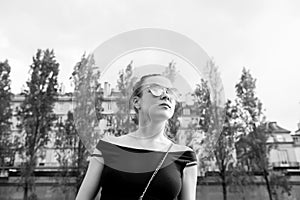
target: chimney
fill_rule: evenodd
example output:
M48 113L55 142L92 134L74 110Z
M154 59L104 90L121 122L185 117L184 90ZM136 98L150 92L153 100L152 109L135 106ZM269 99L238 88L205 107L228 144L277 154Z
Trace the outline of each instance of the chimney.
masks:
M104 96L109 96L110 94L110 84L107 82L105 82L104 85Z
M104 85L104 95L106 98L107 94L107 86L108 82L105 82Z
M64 95L65 93L65 87L63 83L61 83L59 89L60 94Z

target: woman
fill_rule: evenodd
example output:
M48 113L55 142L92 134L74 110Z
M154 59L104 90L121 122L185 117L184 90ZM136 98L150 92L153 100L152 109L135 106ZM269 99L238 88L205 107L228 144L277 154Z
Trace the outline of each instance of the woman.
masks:
M90 161L88 169L76 199L81 200L93 199L101 186L101 200L133 200L137 199L152 200L166 200L170 199L191 200L196 200L197 162L194 151L187 147L175 144L167 138L164 131L168 120L173 116L176 102L176 93L169 79L159 74L145 75L134 85L131 101L132 105L138 116L139 125L137 130L126 135L118 137L106 137L100 140L94 153ZM158 165L162 162L161 166Z

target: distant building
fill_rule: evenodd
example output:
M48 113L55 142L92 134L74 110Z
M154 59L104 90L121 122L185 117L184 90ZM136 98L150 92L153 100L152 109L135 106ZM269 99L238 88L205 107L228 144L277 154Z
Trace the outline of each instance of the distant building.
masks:
M295 131L295 134L292 134L292 135L294 142L294 149L296 157L297 162L300 163L300 121L298 124L298 130Z
M299 141L297 144L296 139L297 137L291 134L291 131L285 129L281 127L275 122L270 122L266 123L266 130L270 135L269 139L266 142L274 147L270 150L270 155L269 159L271 166L275 169L299 169L299 161L300 163L299 157L299 155L297 160L297 156L296 149L298 145L299 147Z
M54 107L54 112L58 117L58 121L62 121L66 119L68 111L72 111L72 95L70 94L59 95L57 102L56 100ZM53 148L54 144L54 135L51 141L50 139L50 141L44 151L45 152L40 152L44 155L44 159L38 158L38 166L58 166L58 163L56 159L55 149ZM19 134L19 130L17 127L18 123L20 123L15 116L17 108L20 107L21 104L24 99L24 97L23 96L18 94L13 97L12 102L12 108L14 113L14 117L12 119L12 141ZM21 165L22 161L22 160L18 154L16 154L14 165L17 166Z
M278 169L299 169L300 157L300 122L298 125L298 130L293 134L290 133L292 132L281 127L275 122L267 122L265 128L271 135L267 142L275 147L271 149L269 161L272 167ZM180 144L187 144L187 140L191 139L186 131L188 130L191 125L195 127L195 131L197 136L192 138L194 140L202 140L206 135L197 130L199 123L199 115L196 108L193 104L193 101L191 95L186 95L182 100L183 109L179 119L180 125L180 129L178 130L177 137ZM117 112L118 108L115 100L120 96L120 92L111 88L109 83L104 83L104 86L101 91L103 95L102 104L103 109L101 113L105 116L100 122L101 129L108 129L114 125L113 116ZM63 121L67 119L67 113L73 109L72 104L72 93L65 93L59 96L57 102L55 102L54 113L58 115L58 120ZM44 159L39 158L38 163L39 166L50 166L54 167L59 165L56 159L56 153L54 147L54 140L51 140L43 152L44 156ZM12 107L14 111L19 107L24 99L24 97L20 95L15 95L12 101ZM19 122L17 121L16 117L13 117L12 122L12 139L18 134L18 130L17 126ZM14 164L16 166L20 165L22 161L20 157L16 156ZM210 171L216 171L216 166L212 163L212 165L207 169ZM196 145L200 143L194 142L190 142L191 145ZM131 114L135 113L132 110Z

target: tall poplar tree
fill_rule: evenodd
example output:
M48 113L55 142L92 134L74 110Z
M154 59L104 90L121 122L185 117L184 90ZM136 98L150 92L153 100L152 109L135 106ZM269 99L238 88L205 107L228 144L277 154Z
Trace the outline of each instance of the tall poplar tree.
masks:
M198 111L199 118L199 128L202 133L206 136L203 138L201 147L199 156L202 160L209 159L213 156L213 151L217 144L223 125L225 112L224 111L225 104L224 91L221 80L219 74L218 68L212 60L208 60L206 70L204 74L205 79L200 80L200 83L198 84L194 94L196 98L196 103Z
M12 165L13 163L14 157L13 142L11 137L10 139L11 131L10 127L11 125L12 110L11 107L11 99L13 95L11 92L10 83L11 85L10 74L11 69L10 66L7 60L3 62L0 62L0 117L0 166Z
M22 146L20 147L19 151L24 163L21 170L24 193L24 200L37 198L34 185L35 182L34 177L34 171L37 165L37 161L39 157L42 157L44 149L50 139L50 133L53 129L53 124L56 119L56 116L53 112L54 104L56 100L58 93L57 94L58 86L57 79L59 71L59 64L55 61L54 51L46 50L38 50L36 54L33 58L33 62L30 66L30 77L27 82L27 86L23 93L24 99L18 112L18 117L20 121L20 125L19 125L21 136L23 140Z
M217 141L217 144L214 150L214 160L216 161L216 165L218 169L218 173L221 180L222 190L223 196L223 200L227 200L228 188L235 188L239 190L239 193L243 195L245 190L245 186L249 187L253 183L253 179L249 176L248 176L243 167L239 166L236 159L236 147L235 149L237 132L244 124L239 122L240 113L238 108L234 102L227 100L225 107L225 119L223 124L223 128L219 137Z
M204 133L205 136L202 140L202 145L197 145L200 147L199 152L199 158L200 168L204 169L208 166L213 164L218 170L219 179L222 187L223 199L226 200L228 195L227 194L228 188L232 186L235 181L236 183L235 177L236 173L233 172L237 169L235 166L236 162L235 147L235 137L237 129L240 125L237 121L239 114L236 105L229 100L225 104L224 99L224 92L219 75L218 69L214 62L211 60L207 62L206 80L201 79L200 84L197 85L194 95L197 107L197 115L200 117L198 126L200 132Z
M256 87L256 79L251 75L250 71L243 68L243 69L240 81L236 85L236 89L237 97L236 102L239 106L241 110L240 120L244 122L245 126L239 130L239 139L236 146L238 155L238 162L242 165L246 167L249 172L261 172L266 185L267 191L269 195L269 199L272 200L276 197L276 187L280 187L283 191L289 193L291 188L288 185L288 177L281 173L275 173L269 165L269 153L271 148L276 148L276 146L267 143L268 138L271 136L269 131L266 126L264 121L264 117L262 111L262 104L256 95L255 91ZM285 183L286 185L282 184Z
M84 54L81 59L75 66L71 78L73 82L74 86L74 96L73 105L74 107L73 114L69 113L68 120L66 123L75 123L76 130L72 128L70 131L76 131L80 138L76 144L75 151L75 156L76 176L76 189L78 193L78 191L82 181L87 168L88 160L87 162L88 157L92 152L95 148L98 141L104 134L96 130L96 129L102 116L100 112L102 107L101 102L102 97L100 91L100 82L99 84L100 73L97 69L93 55L85 56ZM71 128L70 124L68 126L67 127Z
M263 115L262 110L262 104L258 97L256 95L256 79L251 75L250 71L243 68L242 73L240 80L235 86L237 99L236 98L237 103L241 105L243 109L243 110L247 111L247 115L243 116L243 121L247 122L248 126L248 131L251 131L254 127L259 125L262 120ZM250 133L248 132L244 132L244 134Z
M136 129L136 124L138 123L138 119L137 116L130 112L132 111L129 100L130 97L132 92L133 84L135 83L136 79L137 78L133 76L133 65L132 67L133 62L132 61L126 66L125 70L120 70L119 75L117 82L117 87L121 95L117 98L116 103L118 110L113 118L114 124L112 121L113 128L112 130L114 135L118 136L126 134Z

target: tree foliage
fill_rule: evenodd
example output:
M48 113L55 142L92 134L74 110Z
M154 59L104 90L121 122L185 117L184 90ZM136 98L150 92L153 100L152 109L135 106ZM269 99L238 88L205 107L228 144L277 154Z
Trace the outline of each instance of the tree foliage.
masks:
M204 145L205 136L209 134L208 132L210 127L212 118L211 111L211 106L210 91L208 87L207 83L208 82L203 79L201 79L199 84L197 84L195 89L192 95L194 99L193 105L188 106L190 109L190 114L197 117L188 124L188 128L185 134L187 138L186 141L186 145L192 147L198 155L199 154L205 154L204 151ZM198 160L200 161L199 165L204 169L206 167L205 163L203 159Z
M166 133L168 137L169 138L175 142L178 142L176 141L177 135L177 133L180 127L180 122L178 118L179 118L182 113L182 103L180 102L176 102L176 103L173 116L169 119L166 128Z
M216 146L222 129L224 118L224 108L225 104L224 99L224 89L221 82L219 74L218 68L212 60L209 60L207 63L206 71L203 78L201 79L199 84L198 84L194 93L196 110L199 117L199 122L198 127L199 131L203 136L201 140L201 144L197 146L199 146L199 155L198 153L200 163L205 161L213 156L213 151Z
M206 133L209 131L209 128L212 122L212 118L211 114L212 110L210 109L212 105L212 103L210 97L210 91L207 83L208 82L203 79L202 78L199 85L198 83L194 92L194 96L196 101L195 103L197 106L197 114L199 117L199 129Z
M132 67L133 62L132 61L126 66L125 70L123 69L119 72L119 76L117 82L117 88L119 92L119 94L116 100L116 104L118 109L115 115L111 117L107 120L109 120L111 125L108 131L114 135L119 136L127 134L131 131L135 130L137 127L138 121L138 117L134 114L130 104L130 98L135 81L136 82L137 78L133 76L133 65Z
M70 184L71 182L69 178L74 175L78 179L76 182L76 189L80 187L81 180L79 179L81 178L78 173L78 166L85 166L86 164L86 160L84 164L79 163L78 165L79 151L78 153L79 139L78 134L75 126L73 113L69 111L67 114L67 119L64 120L60 119L57 124L57 128L56 132L55 143L56 157L59 164L59 170L57 174L58 187L53 188L56 189L60 189L65 196L66 200L70 189L71 191Z
M166 131L167 136L172 140L176 142L177 134L178 131L180 127L180 122L178 118L179 118L182 113L182 103L180 102L176 102L176 103L173 116L169 119L167 124ZM176 68L176 63L173 61L171 61L162 74L170 80L172 84L174 84L178 72Z
M98 118L101 119L101 113L98 113L98 109L101 110L102 106L101 100L102 96L101 95L99 79L100 77L100 71L97 71L97 67L94 60L93 55L86 57L84 54L81 59L74 68L71 78L74 84L74 97L73 101L74 111L74 119L77 130L80 137L85 146L88 151L93 151L97 143L97 140L102 137L102 133L97 131L96 128L99 122Z
M175 81L176 79L176 75L177 77L178 72L176 68L176 63L173 61L171 61L162 74L163 75L167 77L171 82L173 85Z
M103 138L103 133L96 129L98 128L99 121L102 117L101 113L98 112L102 110L102 95L101 95L99 79L100 75L100 71L97 71L94 60L93 55L86 57L84 54L81 59L75 66L71 78L74 84L74 102L73 100L74 111L73 116L69 113L67 123L74 123L80 140L77 140L75 151L76 174L77 184L77 192L85 173L87 165L87 159L89 155L94 150L99 139ZM74 127L66 124L65 131L75 131Z
M236 116L235 111L236 113L236 108L232 104L230 100L228 100L225 107L225 113L226 111L225 118L223 128L218 140L217 143L216 147L214 151L214 157L216 161L216 164L219 170L219 175L221 179L223 195L223 199L226 200L227 198L227 187L232 184L234 165L235 167L235 139L236 127L233 121L234 121Z
M18 117L21 122L19 126L23 143L20 147L19 152L24 162L22 169L22 175L24 194L24 199L28 200L28 190L30 193L30 197L35 197L34 188L34 170L37 164L38 157L43 157L45 147L50 139L50 134L53 129L53 124L56 119L56 115L53 113L53 109L57 96L58 85L57 82L57 78L59 71L59 65L55 59L54 52L47 49L46 51L38 50L33 59L33 63L30 67L30 78L27 82L27 87L22 94L24 96L24 100L22 103L18 112Z
M7 60L3 62L0 62L0 117L0 166L12 165L13 163L14 157L13 142L11 136L10 138L11 132L11 128L10 130L12 113L11 103L11 99L13 95L11 92L10 83L11 85L10 74L11 69L10 66Z
M241 124L243 124L238 131L238 141L236 146L238 155L239 161L246 165L249 170L251 170L250 159L252 158L247 156L248 150L249 150L247 142L249 137L253 137L257 136L254 131L261 122L260 120L262 112L261 113L262 107L261 103L256 96L255 91L256 85L256 79L254 79L250 73L250 71L243 68L242 74L239 82L235 86L237 95L236 102L238 108L239 113L239 119Z
M263 115L262 110L262 104L258 97L257 97L255 92L256 86L256 79L251 75L250 71L243 68L241 77L239 82L235 85L236 90L237 100L236 98L237 103L241 105L243 109L244 110L248 112L247 118L245 117L242 119L247 122L249 127L251 128L259 124L262 119Z
M280 186L285 192L290 193L290 186L282 187L283 179L288 184L288 177L283 174L279 175L279 174L272 176L270 175L274 174L274 170L270 167L269 158L270 148L276 148L276 146L267 143L268 138L271 137L270 133L266 125L262 111L262 103L258 98L255 93L256 85L256 79L253 78L249 70L247 70L244 68L242 72L241 79L236 85L236 89L237 97L236 102L239 106L241 115L240 114L240 119L244 126L240 128L239 133L240 133L238 141L236 145L238 156L238 161L240 165L244 165L246 169L250 172L261 172L265 181L270 200L273 200L276 195L275 188ZM270 180L272 177L272 181Z

